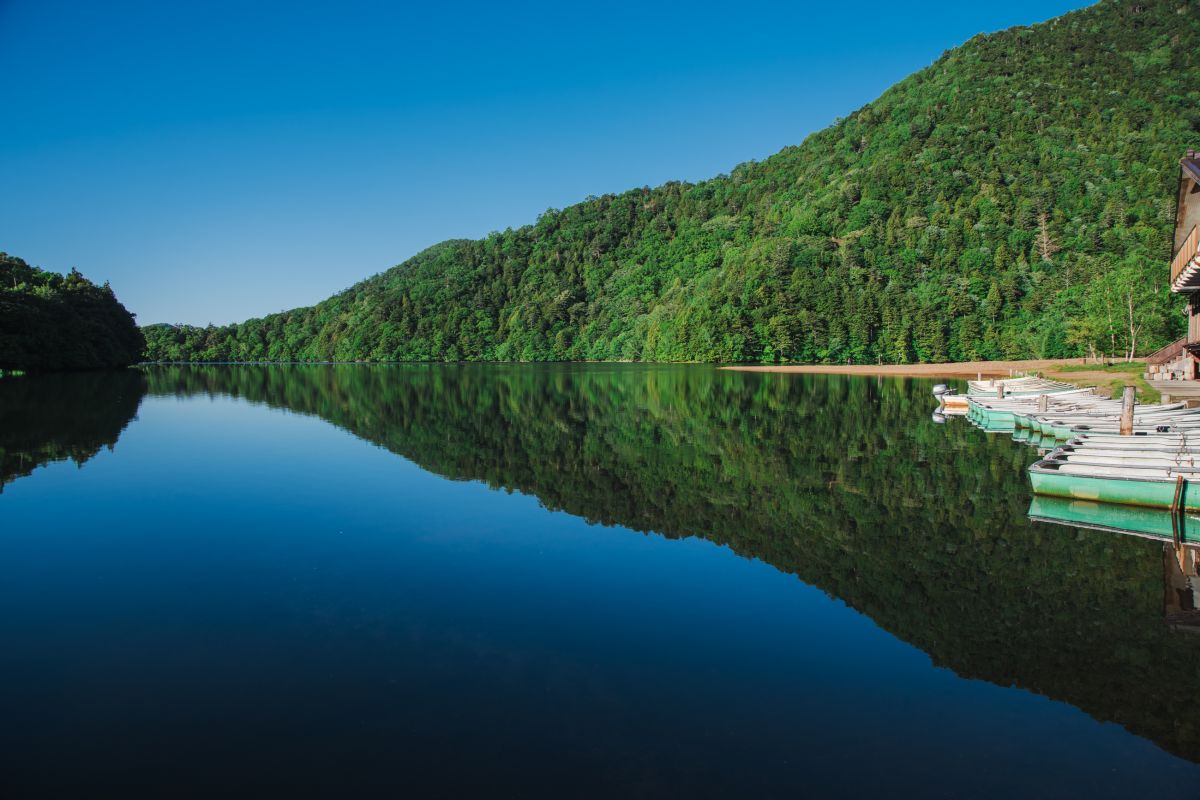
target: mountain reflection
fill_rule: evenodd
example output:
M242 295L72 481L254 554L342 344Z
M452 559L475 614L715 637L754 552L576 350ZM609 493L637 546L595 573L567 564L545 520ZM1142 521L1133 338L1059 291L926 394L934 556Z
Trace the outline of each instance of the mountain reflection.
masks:
M1163 545L1150 540L1070 527L1035 525L1026 518L1030 497L1024 469L1034 452L963 425L938 426L929 421L929 384L896 380L733 373L699 367L581 366L218 366L155 367L144 370L150 395L224 395L319 417L440 475L534 495L545 505L592 521L670 537L698 536L773 565L838 598L964 677L1021 687L1073 704L1100 720L1116 722L1181 756L1200 762L1200 637L1174 632L1164 622ZM6 437L4 477L11 480L10 459L29 465L51 451L73 457L114 441L137 407L130 388L105 390L96 385L71 434L59 429L67 409L53 410L25 440L26 457ZM77 402L79 391L30 382L19 400L33 406ZM12 395L1 395L4 421L21 412L12 406ZM96 376L97 384L142 380ZM114 422L105 427L97 420L106 406Z
M82 466L104 447L112 448L135 415L146 390L146 377L135 369L122 371L40 375L0 380L0 493L6 483L30 474L37 468L49 463L69 459Z

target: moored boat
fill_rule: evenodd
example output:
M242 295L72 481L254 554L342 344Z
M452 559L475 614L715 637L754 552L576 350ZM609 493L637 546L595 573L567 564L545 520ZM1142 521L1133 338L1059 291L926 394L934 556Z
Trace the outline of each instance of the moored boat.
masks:
M1062 446L1066 448L1097 448L1121 450L1142 451L1168 450L1172 451L1196 449L1200 449L1200 432L1182 429L1171 432L1153 433L1143 432L1130 435L1091 433L1079 433L1065 440Z
M1035 494L1095 501L1171 509L1176 506L1185 510L1200 511L1200 492L1189 491L1189 484L1200 477L1200 468L1082 464L1048 458L1037 462L1028 469Z
M1079 465L1106 466L1126 466L1132 468L1150 467L1167 469L1176 468L1200 469L1200 451L1188 452L1184 451L1172 452L1167 451L1145 452L1114 450L1088 449L1067 451L1062 448L1056 448L1044 458L1050 460Z
M1056 393L1076 389L1071 384L1034 377L1022 377L1018 378L1000 379L984 381L968 381L968 395L982 397L997 397L1002 386L1006 397L1016 397Z

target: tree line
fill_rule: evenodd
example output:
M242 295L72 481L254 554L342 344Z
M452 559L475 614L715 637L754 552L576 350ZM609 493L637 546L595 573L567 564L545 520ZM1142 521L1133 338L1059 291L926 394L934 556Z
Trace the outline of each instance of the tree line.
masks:
M141 360L146 344L133 316L118 300L108 283L98 286L73 269L66 275L35 268L19 258L0 252L0 370L41 371L100 369L128 366Z

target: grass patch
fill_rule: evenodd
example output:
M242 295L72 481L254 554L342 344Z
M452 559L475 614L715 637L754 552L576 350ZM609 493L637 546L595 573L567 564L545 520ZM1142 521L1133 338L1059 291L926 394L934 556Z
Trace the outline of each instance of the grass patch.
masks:
M1114 380L1109 386L1110 397L1121 397L1125 385L1133 385L1136 390L1136 398L1138 403L1156 403L1161 401L1161 392L1150 385L1139 376L1131 379L1121 380Z
M1161 393L1142 378L1140 374L1115 379L1106 384L1097 382L1092 378L1075 380L1066 375L1060 376L1063 381L1079 387L1094 387L1102 394L1106 393L1110 397L1119 398L1122 394L1125 385L1134 385L1136 392L1137 403L1157 403L1161 401Z
M1145 372L1145 363L1140 361L1127 362L1108 365L1066 365L1053 368L1052 372L1059 373L1084 372L1104 372L1120 374L1131 373L1139 375Z
M1099 364L1065 365L1045 370L1043 374L1049 378L1063 381L1079 387L1094 387L1102 394L1107 394L1111 397L1120 397L1125 385L1134 385L1138 403L1156 403L1161 401L1161 393L1142 378L1146 368L1144 361L1134 361L1103 365ZM1112 374L1112 379L1107 382L1097 379L1096 373ZM1083 378L1072 378L1070 373L1091 373Z

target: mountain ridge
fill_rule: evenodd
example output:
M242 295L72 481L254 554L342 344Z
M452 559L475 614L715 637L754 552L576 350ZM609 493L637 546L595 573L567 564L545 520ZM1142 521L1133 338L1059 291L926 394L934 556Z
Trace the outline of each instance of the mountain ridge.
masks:
M564 360L902 362L1068 356L1151 348L1172 339L1181 326L1165 288L1176 161L1200 129L1200 62L1195 55L1200 30L1195 3L1105 1L1042 23L973 37L836 123L761 161L744 162L725 175L694 183L674 181L594 198L544 213L532 224L479 239L444 241L313 306L222 327L147 326L150 360ZM1139 341L1126 341L1119 300L1132 299L1144 329Z

